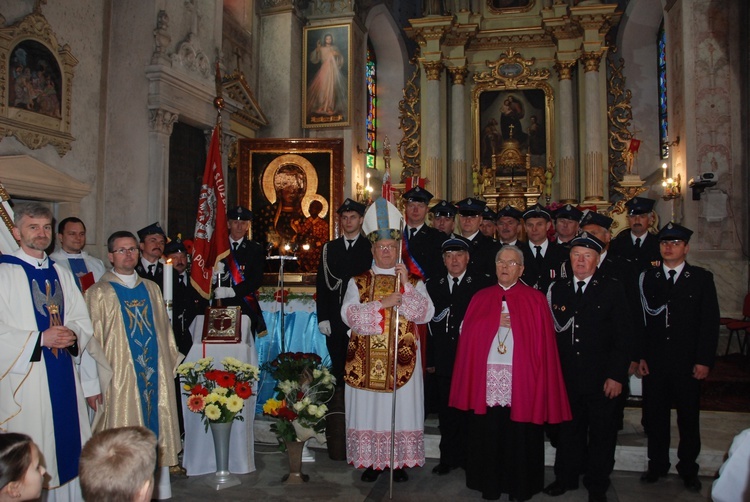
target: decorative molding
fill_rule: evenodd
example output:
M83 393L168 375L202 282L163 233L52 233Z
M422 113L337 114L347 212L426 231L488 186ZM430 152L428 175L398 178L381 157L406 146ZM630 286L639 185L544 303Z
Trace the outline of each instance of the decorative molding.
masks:
M441 60L435 61L427 61L422 59L421 62L426 74L427 80L435 80L440 81L442 72L445 66Z
M633 118L631 104L632 92L625 88L624 61L621 57L615 61L616 47L612 47L606 60L607 64L607 109L608 131L608 156L610 197L617 194L616 186L627 172L626 152L629 140L633 138L633 133L628 129Z
M283 12L292 11L296 11L296 3L298 3L298 0L261 0L260 5L260 11L261 15Z
M72 54L69 44L60 46L51 27L39 8L35 8L34 12L9 27L0 28L0 142L4 136L13 136L28 149L39 149L47 145L53 146L61 158L71 149L71 143L76 139L70 134L71 128L72 86L75 67L79 62ZM39 104L39 110L33 109L31 103L41 103L36 97L28 103L10 102L11 75L15 75L16 68L8 68L12 54L19 45L24 43L42 45L49 56L48 64L54 64L59 75L59 93L53 88L52 90L57 101L45 112ZM46 90L38 95L46 94ZM20 104L26 106L14 106Z
M468 74L468 69L465 65L461 67L448 67L447 70L452 80L454 85L465 85L465 80Z
M440 43L450 27L451 26L443 24L437 25L425 25L417 24L415 27L415 21L412 21L412 27L411 34L413 39L422 47L426 46L429 42L434 41ZM432 22L444 20L449 23L451 21L451 17L441 18L440 17L434 18L427 18Z
M545 33L540 33L536 34L511 34L472 38L466 50L475 51L495 50L509 47L526 48L551 48L556 47L554 40Z
M421 170L420 165L420 137L421 119L419 109L420 90L416 83L420 80L420 67L417 60L413 59L409 62L416 68L403 89L404 98L399 103L399 127L405 134L398 143L397 152L402 162L401 183L407 178L419 175Z
M584 64L584 73L593 72L598 72L600 64L602 57L602 52L584 52L581 56L581 60Z
M256 131L261 127L269 124L268 120L260 107L251 90L242 72L235 71L231 74L225 76L223 80L223 91L225 96L238 102L242 106L232 113L232 119L237 121Z
M329 17L344 14L353 14L357 5L353 0L311 0L308 5L308 12L310 17L317 17L324 16Z
M550 76L550 70L545 68L531 70L530 67L534 65L535 59L525 59L511 47L506 52L500 56L496 62L486 61L486 65L490 70L475 74L473 78L476 84L480 84L475 89L475 93L479 90L484 90L491 87L495 87L512 90L520 87L549 88L545 93L552 92L546 82ZM545 86L537 85L545 82Z
M171 58L173 65L179 65L191 72L199 73L205 78L209 78L212 73L212 68L209 59L200 46L200 42L197 36L191 32L182 43L180 43L175 54L172 54Z
M172 131L174 123L179 119L179 114L160 108L158 109L149 109L149 121L150 131L170 135Z
M553 67L556 71L558 75L558 80L571 80L573 71L577 66L577 61L560 61L558 60Z

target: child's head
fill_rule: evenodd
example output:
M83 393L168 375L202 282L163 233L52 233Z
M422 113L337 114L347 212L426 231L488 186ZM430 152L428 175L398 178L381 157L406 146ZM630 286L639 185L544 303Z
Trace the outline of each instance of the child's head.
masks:
M39 499L41 493L43 480L46 470L44 466L40 464L41 458L40 452L29 436L16 433L1 433L0 438L0 500L14 500L23 501Z
M142 426L110 429L97 433L86 443L81 453L79 468L80 483L84 500L91 501L130 502L144 500L150 500L153 489L157 447L156 436L150 431Z

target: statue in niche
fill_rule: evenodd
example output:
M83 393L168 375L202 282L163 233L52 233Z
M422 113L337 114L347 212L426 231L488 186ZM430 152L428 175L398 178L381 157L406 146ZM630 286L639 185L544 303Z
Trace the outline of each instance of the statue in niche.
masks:
M153 31L154 41L154 52L152 56L152 64L157 64L159 60L160 56L166 55L167 48L171 41L171 37L168 30L169 26L169 16L165 10L160 10L157 17L157 28Z

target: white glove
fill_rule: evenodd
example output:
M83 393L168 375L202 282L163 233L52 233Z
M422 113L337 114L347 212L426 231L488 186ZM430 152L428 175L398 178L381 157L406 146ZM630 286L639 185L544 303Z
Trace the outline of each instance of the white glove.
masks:
M214 296L216 299L233 298L237 295L232 287L217 287L214 291Z
M225 271L225 267L224 263L220 262L215 265L215 266L213 270L213 275L215 276L219 276L223 275Z
M331 332L331 326L330 321L326 320L327 321L323 321L319 322L318 327L319 327L319 331L326 336L330 336Z

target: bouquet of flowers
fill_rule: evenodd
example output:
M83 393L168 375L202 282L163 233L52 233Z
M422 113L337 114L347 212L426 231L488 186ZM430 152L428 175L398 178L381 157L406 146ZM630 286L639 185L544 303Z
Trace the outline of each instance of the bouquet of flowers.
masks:
M281 354L274 360L263 367L278 381L274 389L275 395L263 405L263 413L277 419L270 429L276 433L283 447L283 442L302 441L315 437L320 443L325 443L325 418L328 412L327 404L334 394L335 380L318 355L310 353L296 353L286 352Z
M224 371L213 368L213 357L207 357L194 362L183 363L178 367L177 372L182 378L184 393L188 397L187 406L190 411L200 414L207 431L209 423L228 423L234 420L245 420L238 413L243 409L245 401L252 396L252 382L259 380L259 368L230 357L225 358L221 361Z

